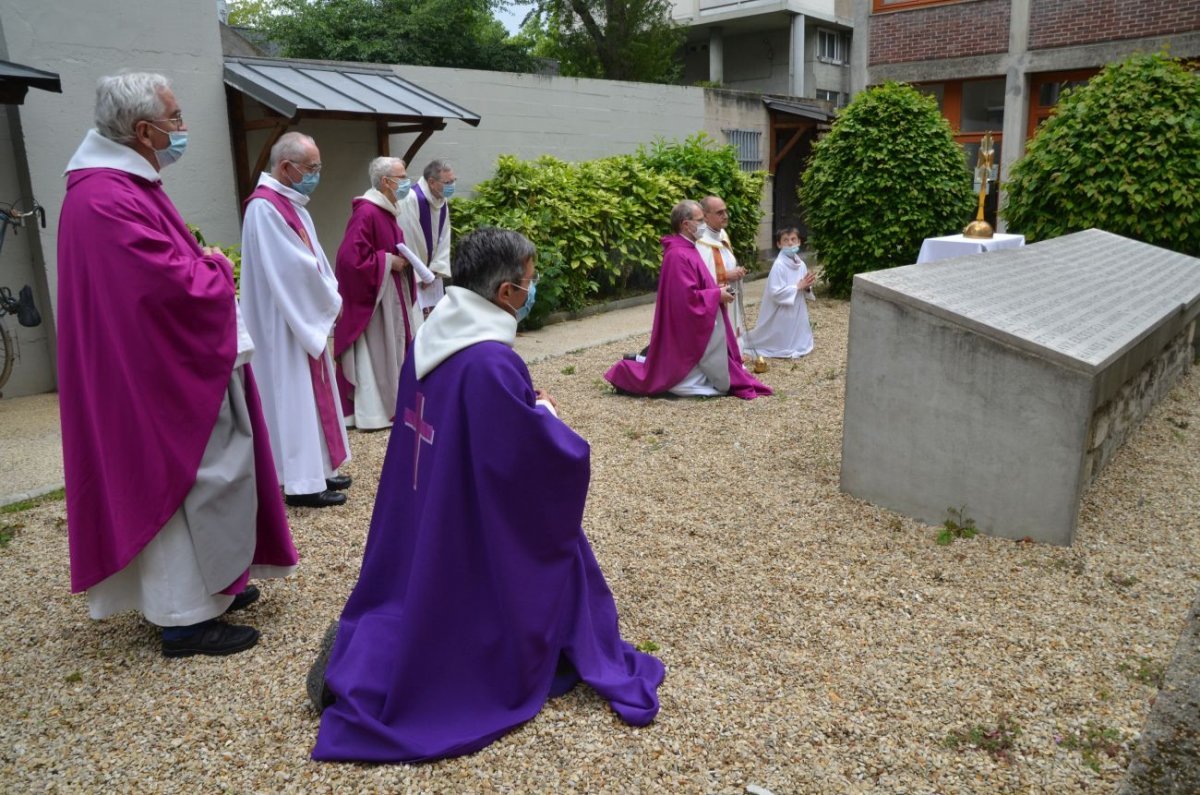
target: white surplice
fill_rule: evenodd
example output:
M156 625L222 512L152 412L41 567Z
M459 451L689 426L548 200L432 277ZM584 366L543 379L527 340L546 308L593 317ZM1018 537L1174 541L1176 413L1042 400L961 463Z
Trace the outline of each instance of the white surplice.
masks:
M385 257L384 271L379 278L380 287L372 316L363 332L340 357L343 375L354 385L354 414L345 418L348 425L369 431L390 427L395 413L396 392L406 348L404 311L407 311L411 333L415 335L422 323L423 314L415 296L411 295L407 273L400 273L401 288L397 290L396 281L387 270ZM379 191L372 187L361 197L397 217L399 208ZM421 284L422 274L417 271L417 285Z
M420 212L415 190L411 190L399 203L398 221L404 234L405 243L436 276L432 283L418 285L418 298L422 308L431 308L445 293L443 281L451 276L450 259L451 225L449 207L444 226L439 225L441 209L447 203L447 199L434 197L425 178L421 176L417 185L428 200L430 212L432 246L427 246L424 232L420 223Z
M738 269L738 262L732 250L729 236L725 230L721 230L718 236L713 237L710 231L695 241L696 247L705 263L713 279L717 282L717 251L727 274L733 274ZM736 300L727 306L730 322L737 339L745 334L745 320L740 300ZM736 294L740 289L740 282L729 281L730 287Z
M333 270L317 239L312 219L305 207L309 199L264 173L257 184L278 192L292 203L314 247L310 249L293 231L276 208L263 199L252 200L247 206L242 233L241 304L256 349L254 368L279 479L288 495L324 492L326 479L336 474L330 459L314 394L308 356L321 359L333 392L334 409L341 416L332 358L326 346L342 304ZM349 442L341 422L337 426L349 459Z
M744 349L753 354L774 358L798 358L812 352L813 340L806 302L815 300L811 290L799 291L797 284L807 273L806 263L797 256L793 258L781 252L773 264L763 296L757 326L744 337Z

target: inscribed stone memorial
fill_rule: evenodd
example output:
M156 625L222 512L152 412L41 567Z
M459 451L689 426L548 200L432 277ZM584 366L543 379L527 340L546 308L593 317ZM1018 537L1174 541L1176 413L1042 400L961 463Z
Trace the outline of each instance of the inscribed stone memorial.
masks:
M844 491L934 525L946 520L949 508L962 509L984 533L1068 545L1073 537L1081 494L1136 425L1197 357L1196 319L1200 311L1200 259L1092 229L1029 246L857 275L851 308L841 484Z

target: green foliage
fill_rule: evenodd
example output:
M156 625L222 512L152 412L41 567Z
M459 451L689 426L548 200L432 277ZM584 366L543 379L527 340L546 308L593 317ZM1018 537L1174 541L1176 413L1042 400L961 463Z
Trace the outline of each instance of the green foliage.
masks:
M65 499L65 490L60 488L39 496L29 499L8 504L0 507L0 514L16 513L25 511L46 503Z
M978 532L973 519L965 515L965 506L956 509L948 507L948 517L945 521L935 540L938 545L948 545L957 539L967 539L975 537Z
M509 36L503 25L493 15L494 10L505 5L504 0L244 0L230 7L231 22L253 26L260 34L280 47L284 57L382 63L396 63L505 71L533 71L536 63L526 44Z
M1149 657L1141 656L1130 662L1123 662L1118 669L1130 678L1143 684L1157 689L1162 687L1166 671L1165 665Z
M8 546L19 530L24 529L24 524L19 522L0 525L0 548L4 548Z
M966 748L983 751L1000 761L1011 762L1017 739L1022 733L1021 727L1006 714L1000 716L995 727L976 725L964 730L951 731L945 738L944 745L949 748L959 750Z
M660 650L660 645L651 640L645 640L636 645L637 650L646 653L652 653Z
M905 85L890 83L861 92L835 119L831 132L818 141L798 192L810 231L810 244L817 250L831 294L840 298L850 295L854 274L915 263L923 238L957 232L970 218L977 203L963 153L934 100Z
M240 289L240 266L241 262L240 249L240 244L228 245L217 243L212 245L220 250L233 265L233 276L235 284L235 290ZM198 226L188 223L187 227L198 243L202 247L209 246L201 230Z
M1082 730L1070 732L1062 738L1061 744L1064 748L1077 751L1081 754L1084 764L1096 773L1100 773L1101 755L1111 759L1117 756L1121 749L1119 730L1089 721Z
M552 311L579 309L598 298L653 288L661 262L661 237L669 232L669 211L680 199L716 193L726 200L731 216L730 234L746 261L752 263L763 175L740 173L733 147L717 147L702 134L680 143L659 142L633 155L621 155L573 164L547 156L526 162L509 155L499 158L494 177L476 186L473 199L454 199L455 238L483 225L517 230L528 237L538 249L537 266L540 277L537 301L525 325L537 329Z
M1010 227L1032 240L1042 240L1093 227L1200 257L1200 98L1200 74L1163 54L1140 54L1106 68L1085 85L1064 94L1055 111L1028 144L1026 154L1013 166L1003 213Z
M522 32L533 44L536 55L559 60L561 75L660 83L675 83L682 69L676 55L686 36L686 29L673 21L671 0L536 0L533 11L527 19Z
M746 172L741 170L734 146L717 146L714 141L703 133L698 133L681 143L658 140L650 146L640 148L638 153L653 170L683 174L695 181L697 192L692 196L698 200L708 195L720 196L726 203L729 214L728 234L739 261L748 266L757 260L756 236L762 215L761 198L766 172Z

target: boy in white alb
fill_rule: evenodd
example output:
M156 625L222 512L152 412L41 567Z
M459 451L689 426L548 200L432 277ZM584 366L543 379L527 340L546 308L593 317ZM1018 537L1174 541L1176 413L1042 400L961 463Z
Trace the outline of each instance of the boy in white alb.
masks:
M777 231L776 244L780 251L772 267L763 296L757 326L746 334L742 349L769 358L799 358L811 352L814 343L806 303L815 300L812 289L815 278L798 254L800 242L797 230L792 226Z

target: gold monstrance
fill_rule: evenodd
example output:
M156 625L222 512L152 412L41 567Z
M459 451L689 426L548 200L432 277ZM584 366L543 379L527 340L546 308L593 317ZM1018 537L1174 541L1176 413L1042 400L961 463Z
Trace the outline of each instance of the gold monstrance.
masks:
M978 201L978 209L976 219L967 225L962 232L965 238L989 239L993 237L993 228L984 219L984 206L994 154L992 134L988 131L983 137L980 143L976 172L981 182Z

